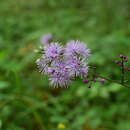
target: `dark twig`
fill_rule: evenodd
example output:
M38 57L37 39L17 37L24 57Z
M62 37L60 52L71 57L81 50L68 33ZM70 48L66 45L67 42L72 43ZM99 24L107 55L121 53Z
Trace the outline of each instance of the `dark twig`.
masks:
M96 74L97 77L102 78L110 82L116 83L128 88L130 88L130 86L126 84L123 83L123 84L119 81L110 79L103 76L97 75Z

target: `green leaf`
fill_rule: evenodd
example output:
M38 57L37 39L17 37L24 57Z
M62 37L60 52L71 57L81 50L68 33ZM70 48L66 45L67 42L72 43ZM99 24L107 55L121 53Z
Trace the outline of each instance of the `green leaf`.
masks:
M111 92L116 92L120 90L121 90L121 88L122 86L118 84L114 83L113 83L108 86L108 90Z
M4 89L8 87L9 87L9 83L5 81L0 81L0 89Z

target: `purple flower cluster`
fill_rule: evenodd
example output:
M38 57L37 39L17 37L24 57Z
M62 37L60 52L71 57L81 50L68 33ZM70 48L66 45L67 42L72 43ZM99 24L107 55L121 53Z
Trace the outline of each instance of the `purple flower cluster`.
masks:
M88 71L87 61L90 54L90 52L88 48L86 48L86 44L79 41L69 41L64 47L62 46L57 42L56 43L54 42L49 43L44 41L48 41L47 40L43 40L45 43L44 44L41 58L36 61L37 64L40 72L43 74L47 74L49 77L50 82L51 86L58 87L68 87L68 85L75 77L79 76L82 78L87 77ZM46 39L45 36L43 37ZM46 38L48 39L48 37ZM43 45L43 42L42 43Z
M126 57L127 56L121 55L119 56L120 60L115 60L115 63L118 65L120 66L118 67L123 67L124 70L129 71L130 71L130 68L124 64L127 63L128 63L128 58ZM123 65L124 66L122 66L122 65Z

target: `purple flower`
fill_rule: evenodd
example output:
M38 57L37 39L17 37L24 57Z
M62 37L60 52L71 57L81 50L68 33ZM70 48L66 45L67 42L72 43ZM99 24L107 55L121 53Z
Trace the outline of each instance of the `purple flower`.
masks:
M49 75L50 74L53 74L55 71L55 69L54 69L50 67L49 67L47 71Z
M48 69L49 61L46 59L42 57L36 61L36 63L39 69L39 72L42 74L47 74L48 73Z
M63 50L62 46L61 46L57 43L50 43L50 45L46 48L44 49L44 53L46 54L44 54L46 58L50 60L51 61L52 61L56 60L60 58L61 55L62 57Z
M65 63L63 62L58 62L60 63L53 64L52 67L49 80L50 80L50 84L55 87L59 87L57 86L62 87L68 87L68 83L69 84L71 80L71 76Z
M40 40L43 46L44 45L48 45L50 40L52 39L52 34L48 33L48 34L43 35Z
M123 60L127 59L127 57L123 55L118 56L122 59L125 59Z
M78 41L70 41L65 48L58 43L53 43L53 42L43 46L43 53L41 58L37 60L36 64L37 63L39 70L42 74L46 74L49 76L50 84L55 87L59 86L62 87L68 87L68 85L74 77L79 76L82 78L87 76L88 72L88 67L86 61L89 55L89 49L86 48L85 44Z
M80 55L78 56L84 56L84 58L88 58L88 57L90 54L90 50L86 48L86 47L85 43L78 41L71 40L73 41L69 41L67 44L65 51L65 55L71 57L69 56L73 56L78 55L76 56Z
M69 69L70 73L73 77L81 76L82 77L86 77L88 72L88 68L86 62L87 61L85 61L79 57L73 56L74 57L70 57L70 58L66 60L66 63Z

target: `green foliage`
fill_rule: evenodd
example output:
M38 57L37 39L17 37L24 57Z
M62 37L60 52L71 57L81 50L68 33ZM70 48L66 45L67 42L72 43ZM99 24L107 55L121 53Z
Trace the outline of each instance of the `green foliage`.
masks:
M129 14L130 10L129 4L130 6L129 0L97 0L93 1L89 0L45 0L28 0L30 1L22 0L1 0L0 3L0 130L58 130L58 124L62 123L66 126L65 130L130 130L130 99L129 101L130 90L113 83L106 83L102 85L98 83L92 85L91 90L79 80L73 82L68 89L54 89L49 87L48 81L46 76L41 76L37 71L35 61L39 56L33 52L39 45L39 38L44 34L49 32L54 35L54 40L62 42L64 45L66 41L73 39L79 40L87 42L92 54L90 60L89 59L90 64L96 64L98 67L97 71L102 75L110 77L116 80L120 78L120 69L112 62L122 53L128 56L130 61L130 55L129 51L130 45L130 18ZM126 73L128 80L130 74Z

